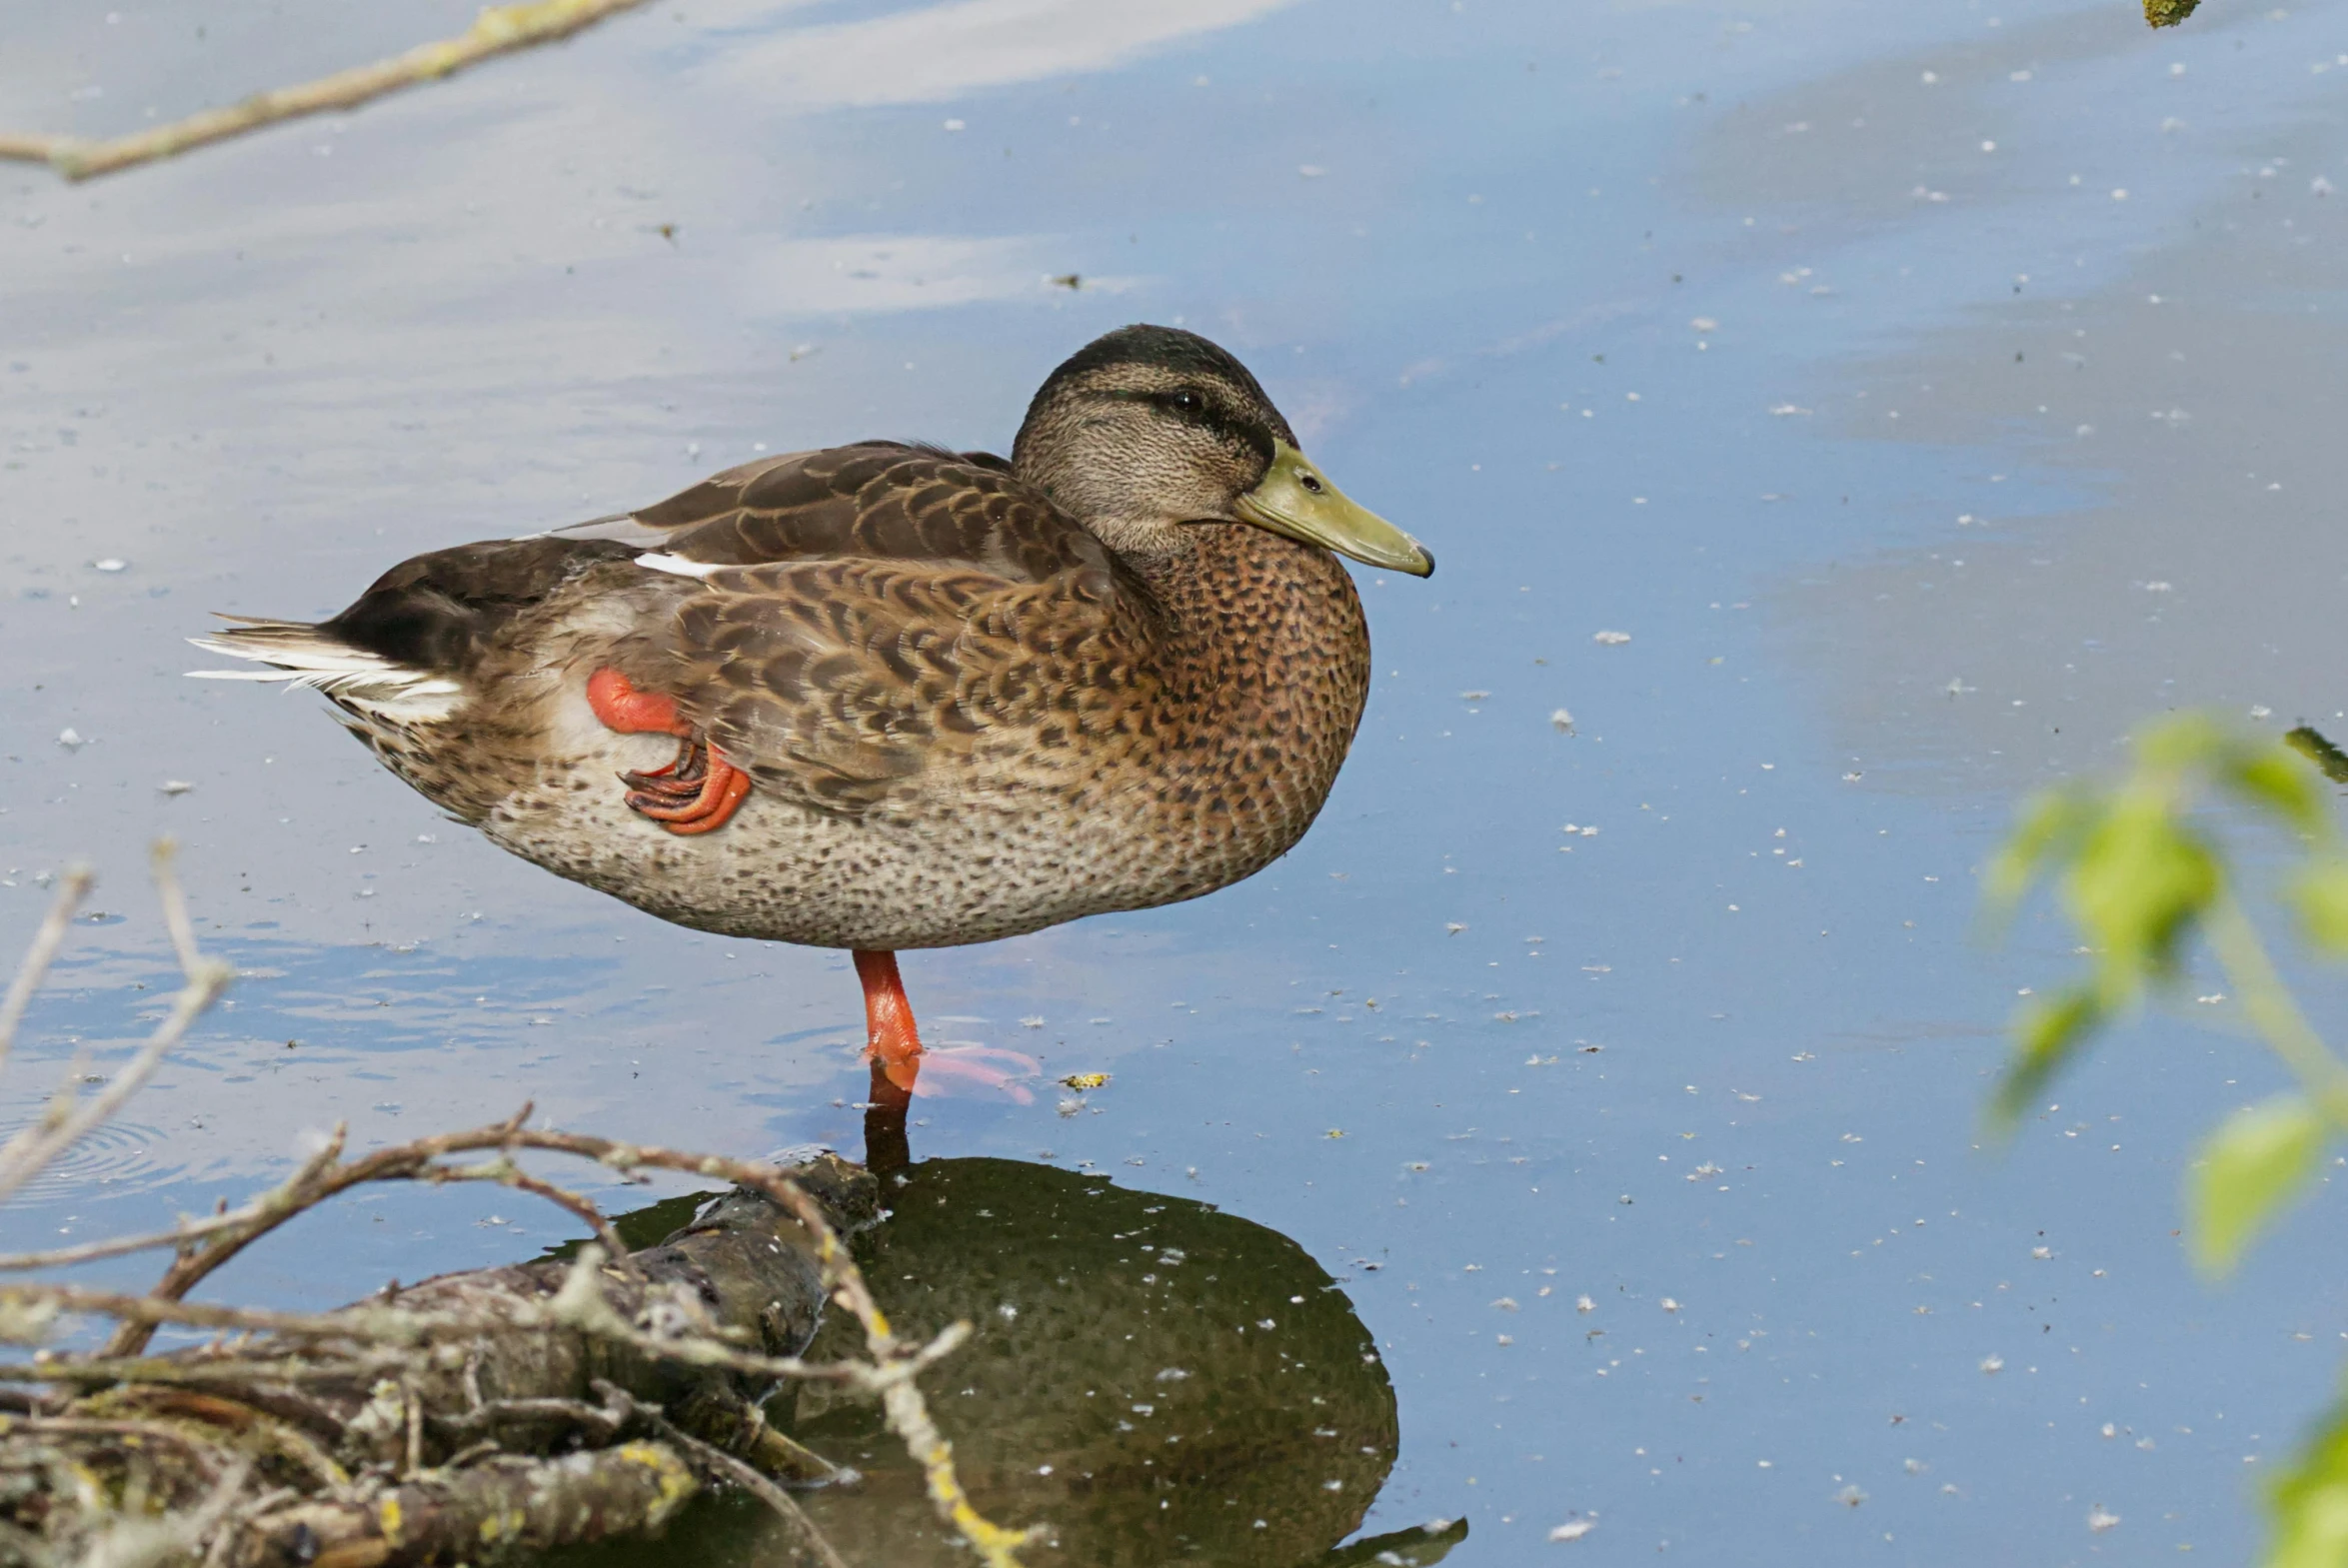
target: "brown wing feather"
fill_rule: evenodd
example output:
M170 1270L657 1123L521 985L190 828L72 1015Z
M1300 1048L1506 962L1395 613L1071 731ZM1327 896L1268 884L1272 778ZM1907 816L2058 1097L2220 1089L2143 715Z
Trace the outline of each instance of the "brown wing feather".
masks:
M647 647L643 678L675 696L718 748L769 792L827 812L864 813L933 769L1116 730L1155 683L1156 618L1140 582L1102 545L1013 475L948 453L879 443L779 458L728 472L636 516L641 525L663 531L663 553L717 567Z

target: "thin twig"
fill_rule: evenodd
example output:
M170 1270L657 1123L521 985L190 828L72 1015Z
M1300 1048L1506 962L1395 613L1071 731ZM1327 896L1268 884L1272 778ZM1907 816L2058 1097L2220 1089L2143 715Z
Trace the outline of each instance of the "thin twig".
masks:
M194 976L202 962L183 889L176 875L177 841L168 835L155 841L150 850L150 868L171 940L183 974Z
M636 1281L644 1277L626 1244L608 1218L591 1199L524 1171L506 1150L496 1159L478 1166L454 1168L432 1166L425 1174L432 1180L488 1180L545 1198L586 1223L607 1251L609 1263L625 1276Z
M193 1242L263 1220L279 1222L300 1210L295 1204L304 1188L339 1157L345 1133L345 1124L338 1124L325 1145L280 1186L258 1196L238 1208L199 1219L184 1219L172 1230L103 1240L40 1252L0 1254L0 1273L71 1265L165 1247L186 1251Z
M338 1162L346 1128L339 1122L327 1145L285 1183L247 1206L254 1211L250 1219L225 1229L217 1239L176 1258L152 1293L160 1299L176 1300L250 1244L292 1218L353 1185L379 1180L411 1178L442 1154L490 1146L504 1140L533 1110L527 1101L515 1115L491 1126L425 1138L373 1152L347 1164ZM135 1355L145 1348L153 1327L125 1321L108 1341L102 1353L113 1356Z
M377 1340L410 1346L513 1327L547 1327L547 1314L518 1304L487 1315L426 1312L397 1306L355 1305L327 1315L193 1303L60 1285L25 1283L0 1286L0 1314L26 1315L43 1308L61 1312L99 1314L148 1325L173 1324L232 1331L252 1331L303 1339Z
M160 1357L108 1358L62 1358L33 1362L0 1361L0 1383L108 1384L130 1382L189 1387L223 1386L246 1390L256 1384L293 1384L318 1381L351 1381L406 1367L414 1360L412 1351L387 1349L349 1356L268 1360L236 1358L209 1360Z
M172 1008L138 1053L96 1094L62 1111L55 1102L40 1120L19 1132L0 1153L0 1202L4 1202L64 1150L111 1117L140 1089L201 1013L217 999L234 975L227 964L204 960L175 997Z
M116 138L92 140L62 134L0 133L0 159L46 163L67 179L76 181L161 159L278 122L328 111L354 108L380 96L444 77L497 55L556 41L642 4L645 0L524 0L520 3L485 8L468 31L458 38L429 43L395 56L297 85L258 93L231 107L204 110L175 122Z
M0 999L0 1066L4 1066L18 1026L33 994L37 991L62 944L74 915L95 881L90 867L76 862L63 873L56 896L30 944L4 999Z
M398 1304L360 1304L318 1314L186 1302L62 1285L27 1283L0 1287L0 1318L31 1325L59 1313L98 1314L145 1326L172 1324L219 1330L267 1333L294 1340L428 1346L499 1333L565 1327L622 1343L649 1356L769 1379L786 1378L839 1383L862 1392L881 1395L943 1359L969 1337L969 1325L957 1323L911 1354L900 1351L880 1367L854 1361L829 1364L745 1352L711 1336L667 1337L646 1332L618 1315L592 1283L605 1261L600 1245L583 1246L563 1290L546 1303L495 1297L492 1310L460 1313L421 1310ZM63 1357L49 1363L0 1363L0 1380L63 1379L81 1363ZM113 1366L124 1365L122 1357L106 1357Z
M767 1505L784 1523L800 1544L813 1553L823 1568L850 1568L846 1561L785 1489L733 1454L685 1432L668 1420L660 1407L636 1399L622 1388L598 1378L593 1386L609 1405L626 1411L704 1467L737 1484Z

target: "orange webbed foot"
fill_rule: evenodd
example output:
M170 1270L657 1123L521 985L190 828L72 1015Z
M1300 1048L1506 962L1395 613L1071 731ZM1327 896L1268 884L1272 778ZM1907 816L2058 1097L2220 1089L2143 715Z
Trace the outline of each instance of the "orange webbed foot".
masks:
M681 717L674 699L662 694L640 692L616 669L607 667L592 674L586 691L591 709L604 726L621 734L670 734L684 742L675 761L660 770L622 774L628 806L681 836L711 832L729 821L752 789L751 777L705 743Z

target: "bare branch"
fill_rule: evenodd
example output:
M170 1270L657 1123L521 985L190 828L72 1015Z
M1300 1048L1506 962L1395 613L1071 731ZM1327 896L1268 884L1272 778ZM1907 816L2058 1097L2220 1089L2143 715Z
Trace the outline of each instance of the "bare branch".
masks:
M509 1151L480 1166L456 1168L433 1166L426 1174L433 1180L489 1180L545 1198L585 1222L608 1253L611 1264L629 1278L643 1277L624 1241L598 1206L586 1197L528 1173L514 1162Z
M95 881L90 867L77 863L66 869L54 900L25 955L4 999L0 999L0 1066L4 1066L17 1029L33 994L38 990L63 941L73 917Z
M176 874L177 841L166 835L155 841L150 850L151 877L155 884L169 934L183 974L190 981L196 980L203 963L196 941L184 892Z
M411 1178L442 1154L500 1144L532 1111L528 1102L504 1122L466 1132L430 1137L376 1151L347 1164L338 1163L346 1128L339 1122L327 1145L284 1184L250 1204L251 1218L223 1227L218 1238L177 1258L152 1293L160 1299L176 1300L252 1242L288 1220L349 1187L371 1181ZM153 1327L126 1320L109 1340L103 1353L114 1356L136 1355L145 1348Z
M463 36L422 45L403 54L290 87L260 92L231 107L205 110L169 124L112 139L90 140L62 134L0 133L0 160L43 162L67 179L76 181L159 160L279 122L329 111L354 108L392 92L446 77L494 56L556 41L642 4L645 0L525 0L484 9Z
M69 1107L55 1100L40 1120L17 1134L0 1153L0 1201L5 1201L58 1154L109 1118L141 1088L164 1058L180 1042L197 1017L215 1001L233 977L233 970L225 964L203 960L187 985L175 996L172 1008L135 1057L96 1094Z
M594 1386L610 1405L623 1409L704 1468L744 1488L775 1512L800 1545L814 1555L823 1568L850 1568L846 1562L789 1493L745 1461L683 1431L668 1420L659 1407L639 1400L610 1382L598 1379Z
M289 1180L238 1208L199 1219L184 1219L172 1230L104 1240L40 1252L0 1254L0 1273L70 1265L164 1247L186 1250L196 1240L264 1220L279 1221L299 1211L298 1201L305 1188L338 1159L347 1128L339 1122L328 1140Z

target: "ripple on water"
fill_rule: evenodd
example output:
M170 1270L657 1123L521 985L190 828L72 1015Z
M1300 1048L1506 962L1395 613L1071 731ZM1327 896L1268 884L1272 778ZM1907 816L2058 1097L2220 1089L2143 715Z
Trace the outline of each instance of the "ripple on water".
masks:
M156 1151L170 1148L166 1135L148 1124L117 1120L94 1129L56 1157L11 1199L11 1204L44 1205L73 1201L86 1202L96 1190L115 1197L150 1190L187 1178L191 1171L185 1161L158 1157ZM0 1142L16 1134L18 1126L0 1133Z

